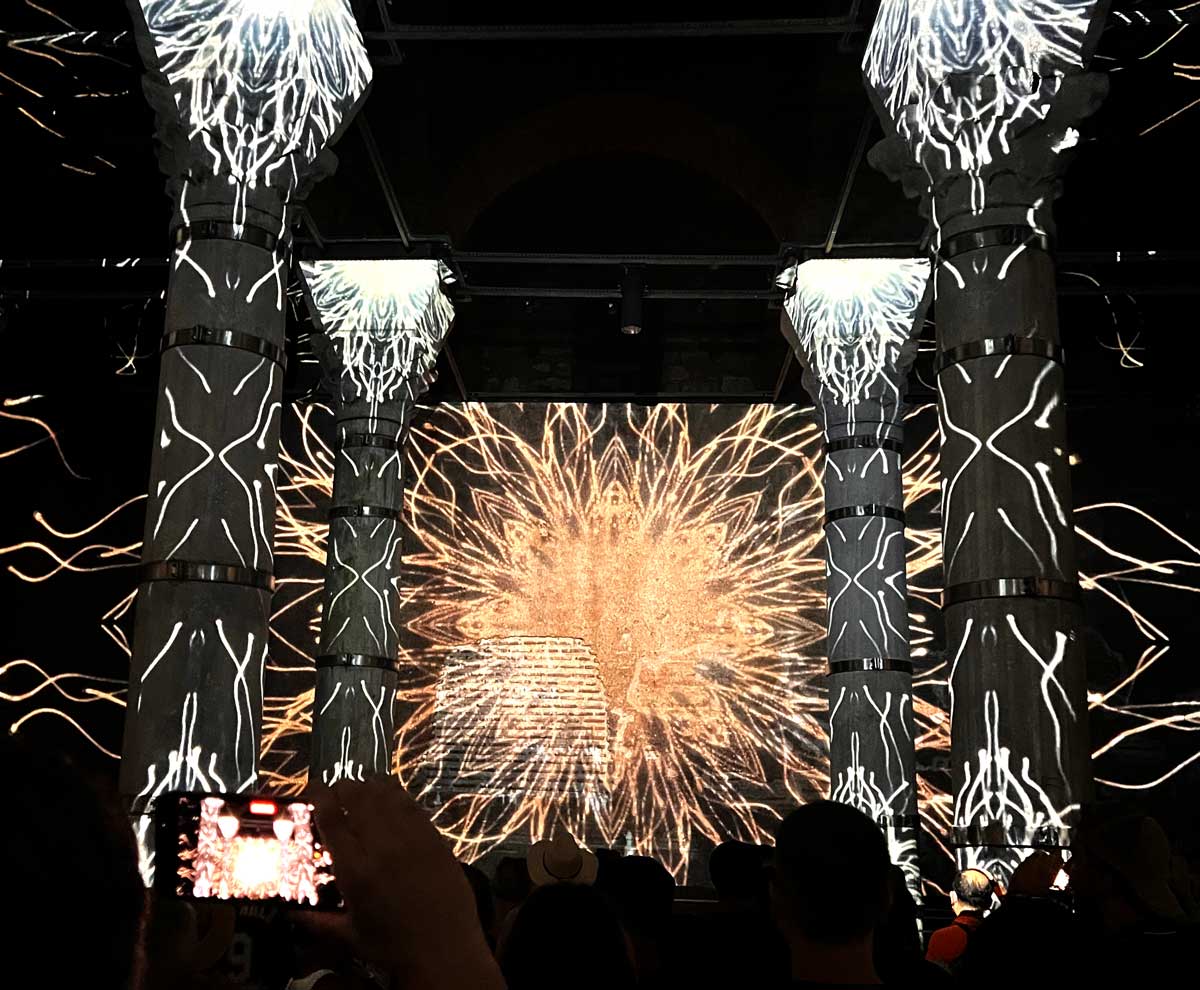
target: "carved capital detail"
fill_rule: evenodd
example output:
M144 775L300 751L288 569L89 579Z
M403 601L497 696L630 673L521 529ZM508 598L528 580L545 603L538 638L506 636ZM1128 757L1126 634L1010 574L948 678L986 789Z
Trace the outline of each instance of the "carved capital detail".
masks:
M995 209L1040 210L1054 200L1067 154L1081 139L1075 125L1095 111L1107 91L1106 77L1083 73L1103 22L1105 0L883 0L862 65L867 88L892 138L873 151L871 161L900 182L910 197L925 193L934 201L923 208L937 229L952 215Z

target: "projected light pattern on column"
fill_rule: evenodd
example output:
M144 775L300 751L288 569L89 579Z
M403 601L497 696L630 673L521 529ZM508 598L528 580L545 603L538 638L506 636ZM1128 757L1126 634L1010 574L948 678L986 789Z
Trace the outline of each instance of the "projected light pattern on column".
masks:
M826 443L824 485L828 615L827 649L831 799L855 806L881 824L888 836L894 862L901 866L915 898L921 897L912 677L909 635L902 459L905 380L916 351L930 275L929 261L884 259L838 260L813 260L787 270L779 281L789 290L781 326L805 368L804 383L816 401Z
M135 15L135 34L148 70L144 88L157 113L160 159L176 209L172 222L173 260L167 296L156 421L121 774L121 787L139 812L166 789L245 791L256 781L273 575L275 477L284 353L284 285L289 239L288 204L314 177L319 158L367 84L365 51L345 2L290 3L243 0L145 0Z
M196 169L248 190L264 184L280 190L284 199L298 187L309 168L337 134L368 85L373 74L348 0L138 0L156 63L167 84Z
M1099 0L883 0L862 63L868 86L888 119L908 144L916 164L935 172L959 172L972 178L972 205L978 209L985 205L986 185L981 174L998 158L1006 157L1016 136L1047 119L1067 74L1082 67Z
M1066 440L1062 354L1058 336L1054 267L1048 252L1053 231L1051 209L1065 152L1079 142L1073 123L1094 110L1105 89L1103 80L1081 73L1098 29L1099 2L985 1L964 6L944 0L884 4L868 48L863 73L893 136L872 157L917 196L933 222L942 472L942 514L955 832L961 862L1004 874L1034 846L1065 846L1090 783L1086 737L1086 688Z
M441 287L450 271L439 261L347 261L301 263L317 334L313 341L338 394L332 503L310 758L311 773L326 782L391 772L399 631L397 620L403 500L404 441L415 401L433 380L435 362L453 318L453 310Z

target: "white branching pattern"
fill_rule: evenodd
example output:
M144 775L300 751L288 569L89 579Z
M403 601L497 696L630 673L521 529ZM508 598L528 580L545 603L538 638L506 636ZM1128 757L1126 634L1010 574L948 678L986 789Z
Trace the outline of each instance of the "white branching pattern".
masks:
M907 657L907 593L905 584L904 529L899 522L878 517L848 525L846 521L838 521L826 527L828 569L829 627L828 655L833 659L842 654L839 648L853 622L872 645L874 657ZM848 560L856 561L852 571L843 565ZM854 547L846 546L852 540Z
M188 137L215 175L227 175L232 183L249 188L267 184L291 193L302 168L315 160L369 84L372 71L348 0L139 0L161 70L168 81Z
M779 284L791 290L784 304L798 339L800 355L819 382L840 403L849 407L865 399L880 382L899 399L903 373L901 351L914 333L913 321L924 297L931 264L924 259L825 259L802 263L785 273Z
M933 152L943 169L961 171L977 177L994 159L1009 152L1009 143L1017 134L1047 117L1066 72L1082 68L1084 40L1099 3L1089 0L883 0L863 61L864 74L898 131L911 145L917 163L928 165L927 152ZM982 207L982 187L979 183L977 206Z
M353 731L350 726L343 726L340 741L340 754L332 768L322 769L322 780L327 785L331 785L342 779L364 781L364 764L355 762L353 758L352 737Z
M834 776L830 800L850 805L862 811L874 820L891 816L895 813L893 807L900 797L910 786L908 781L902 780L893 787L892 782L877 780L875 771L864 767L861 758L861 739L858 731L851 731L851 762L847 767L833 768Z
M864 687L865 698L879 718L878 732L883 742L886 757L882 780L878 779L876 771L865 766L861 757L862 743L860 731L850 728L850 763L844 766L831 765L831 800L853 806L875 821L886 821L883 830L887 838L891 861L903 870L907 886L919 903L922 897L916 828L909 826L898 826L891 821L899 815L916 814L915 783L906 779L901 761L900 743L895 734L895 721L905 727L904 709L912 704L910 696L902 695L893 712L893 694L886 691L878 704ZM831 712L830 727L830 747L832 758L834 738L840 733L836 715L845 701L848 689L842 688ZM903 742L911 750L913 741L908 735Z
M449 270L439 261L341 260L305 262L301 266L322 330L338 350L343 375L352 385L358 398L376 407L383 402L414 401L431 384L437 357L453 318L453 307L441 289Z
M324 621L328 624L322 639L328 644L334 644L351 623L362 623L378 654L388 655L399 637L394 611L397 604L395 593L400 562L401 536L397 520L340 518L331 521L332 549L330 573L340 584L329 600ZM359 583L370 595L371 612L361 611L364 597L350 594ZM351 553L349 548L373 547L376 555L368 562L361 554ZM359 570L355 562L368 565ZM376 538L382 532L383 540Z
M163 559L188 558L189 541L201 523L199 516L176 510L174 500L187 501L192 488L205 492L220 488L223 475L233 478L241 497L211 508L226 539L243 567L268 570L273 569L273 507L276 497L274 459L262 464L262 454L280 411L277 365L262 358L226 395L216 396L207 375L188 358L186 348L174 349L204 394L205 403L188 402L186 395L176 396L169 384L163 390L169 421L161 426L157 442L161 452L179 442L193 445L195 461L190 465L177 465L182 472L175 478L161 477L151 497L148 512L154 522L149 534L154 546L163 551ZM211 430L209 400L244 406L253 402L253 419L246 418L247 429L218 450L204 438ZM243 477L237 461L261 465L262 477ZM190 500L196 504L208 504L202 495Z
M950 388L960 389L959 383L973 389L980 370L965 362L951 366L939 378L939 407L943 446L957 439L970 445L970 450L955 469L942 478L944 539L947 547L946 570L953 582L956 563L963 546L979 536L980 529L970 502L960 508L963 493L959 485L968 474L976 471L983 477L1006 478L1008 511L1004 508L1005 497L998 492L994 511L1001 526L1011 534L1029 556L1029 565L1042 573L1065 577L1060 549L1071 531L1066 511L1052 481L1052 465L1039 461L1030 468L1003 448L1016 446L1023 431L1046 431L1063 415L1061 367L1052 360L1024 357L1025 362L1042 361L1042 366L1029 388L1027 401L986 436L977 436L963 424L955 422L950 410L964 407L960 399L950 397ZM1002 377L1010 364L1006 358L992 374L994 380ZM945 377L952 376L952 386L945 385ZM1055 464L1054 473L1062 468Z
M996 691L990 690L985 693L984 712L986 748L979 750L974 770L969 759L964 762L962 783L954 799L954 827L980 829L999 824L1006 845L1032 846L1040 831L1046 829L1063 830L1071 824L1080 805L1072 803L1060 808L1055 806L1046 792L1032 776L1029 757L1021 757L1019 770L1013 766L1014 755L1009 747L1000 743L1000 702Z

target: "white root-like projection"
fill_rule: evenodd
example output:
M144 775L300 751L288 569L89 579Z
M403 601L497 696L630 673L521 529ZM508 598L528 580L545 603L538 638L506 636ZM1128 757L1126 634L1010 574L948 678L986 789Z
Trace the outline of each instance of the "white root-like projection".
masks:
M921 896L918 844L919 835L904 513L903 445L904 391L923 320L930 274L929 261L909 259L821 260L809 261L785 272L780 281L788 291L782 328L805 368L804 381L817 406L825 437L824 520L828 622L830 794L833 799L855 806L881 824L915 898Z
M872 158L918 196L931 223L937 329L946 631L951 705L954 839L960 862L1005 872L1033 846L1068 846L1078 809L1090 789L1085 736L1086 688L1064 409L1063 356L1058 334L1051 208L1067 152L1079 145L1077 122L1095 109L1105 90L1104 80L1083 72L1101 24L1098 0L884 0L862 68L890 136Z
M338 398L329 535L310 760L311 774L330 783L341 778L387 773L392 769L395 703L400 662L398 613L402 531L404 444L416 400L433 380L435 363L453 319L453 308L443 289L449 278L448 269L438 261L344 261L303 262L305 285L318 334L313 339Z

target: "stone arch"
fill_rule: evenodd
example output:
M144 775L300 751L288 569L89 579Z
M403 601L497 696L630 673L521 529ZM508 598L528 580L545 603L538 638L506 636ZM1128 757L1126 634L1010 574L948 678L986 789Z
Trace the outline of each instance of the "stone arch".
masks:
M654 156L683 164L732 188L763 220L779 240L785 239L796 208L796 192L785 171L739 129L716 120L684 102L633 94L601 94L563 100L517 120L476 144L452 173L446 187L445 211L451 236L460 244L476 218L508 189L546 169L575 158L614 153Z

